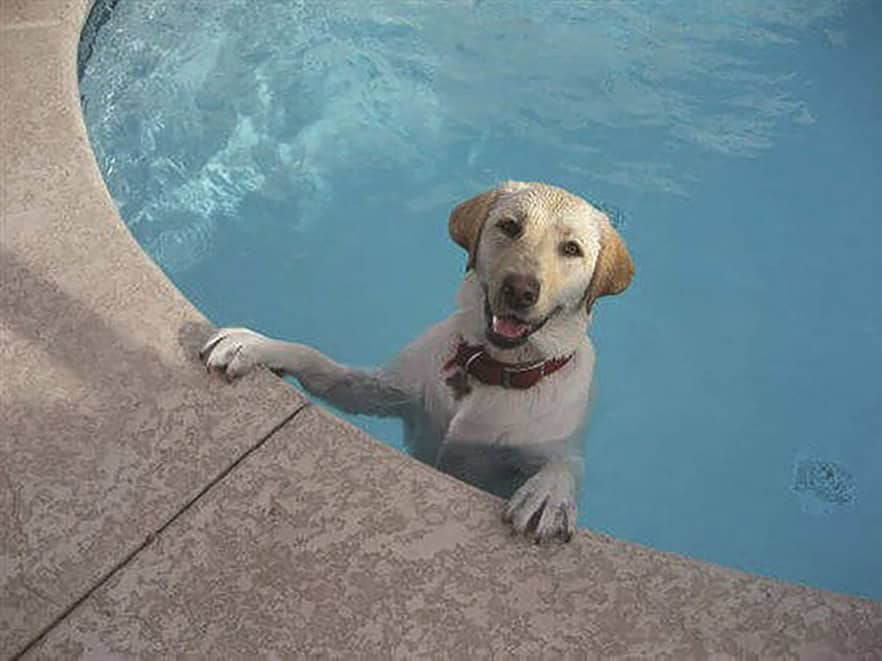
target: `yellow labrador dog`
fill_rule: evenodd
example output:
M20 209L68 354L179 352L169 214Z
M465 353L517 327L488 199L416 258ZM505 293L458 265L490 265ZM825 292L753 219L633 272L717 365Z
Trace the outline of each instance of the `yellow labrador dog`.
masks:
M234 380L258 365L296 377L306 390L346 412L401 417L405 423L405 443L415 457L453 475L509 499L503 516L517 531L540 541L556 537L568 540L575 530L577 492L583 470L582 442L596 357L586 333L596 299L625 291L633 276L633 263L625 245L604 214L584 200L559 188L539 183L508 182L459 204L450 215L449 228L452 239L469 252L467 272L458 297L458 311L407 346L387 368L369 371L346 368L308 346L279 341L242 328L222 328L209 339L201 352L207 366Z

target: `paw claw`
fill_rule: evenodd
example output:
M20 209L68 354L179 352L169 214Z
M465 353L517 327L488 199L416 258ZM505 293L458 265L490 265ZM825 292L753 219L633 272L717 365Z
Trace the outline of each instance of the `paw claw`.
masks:
M212 333L199 352L199 356L201 360L204 360L214 346L220 342L227 334L228 329L220 329Z
M209 372L215 370L222 372L228 382L231 382L247 373L260 363L260 349L266 338L247 329L241 328L224 328L213 334L205 344L200 352L200 356Z
M523 534L537 545L557 537L568 542L573 536L575 520L575 482L568 470L562 467L547 466L532 477L512 496L502 516L503 520L512 524L512 535Z

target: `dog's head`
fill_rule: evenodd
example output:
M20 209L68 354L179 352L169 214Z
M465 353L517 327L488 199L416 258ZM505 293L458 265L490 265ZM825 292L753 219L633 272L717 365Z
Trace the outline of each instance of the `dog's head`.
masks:
M633 277L633 263L624 243L605 215L583 199L557 187L539 183L506 182L498 187L480 194L458 205L450 215L449 228L452 239L469 252L468 267L483 296L485 335L492 344L501 349L510 349L530 343L542 354L548 355L576 333L583 335L592 306L599 297L624 292Z

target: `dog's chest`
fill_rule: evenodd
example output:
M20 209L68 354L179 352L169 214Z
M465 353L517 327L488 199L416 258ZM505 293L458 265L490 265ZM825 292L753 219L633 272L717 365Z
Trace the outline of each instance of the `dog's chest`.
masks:
M435 326L405 349L387 371L387 375L402 391L412 393L422 406L421 414L412 420L408 432L408 444L425 457L437 457L440 444L446 445L459 442L485 445L518 447L539 446L571 437L582 425L586 414L594 363L594 352L587 338L576 350L572 360L562 368L528 389L521 390L482 384L472 376L462 377L452 387L448 380L453 375L449 364L463 338L460 316L456 315Z
M429 413L443 433L443 443L463 442L512 447L535 446L569 437L581 426L586 412L590 374L585 377L578 365L547 378L528 389L520 390L482 384L472 377L463 377L466 393L459 388L460 384L451 385L447 378L439 380L430 396Z

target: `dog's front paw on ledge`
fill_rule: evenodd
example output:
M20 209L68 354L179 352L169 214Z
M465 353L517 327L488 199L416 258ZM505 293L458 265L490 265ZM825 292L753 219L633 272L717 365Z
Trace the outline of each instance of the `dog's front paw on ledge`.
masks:
M576 491L575 479L567 466L547 465L528 480L516 491L507 504L503 514L503 520L511 524L514 533L523 534L539 543L559 537L565 542L570 541L575 533L576 513L575 495Z
M205 363L207 370L220 372L231 382L245 375L261 364L262 349L269 339L249 329L241 328L222 328L213 334L206 342L200 352L200 359Z

